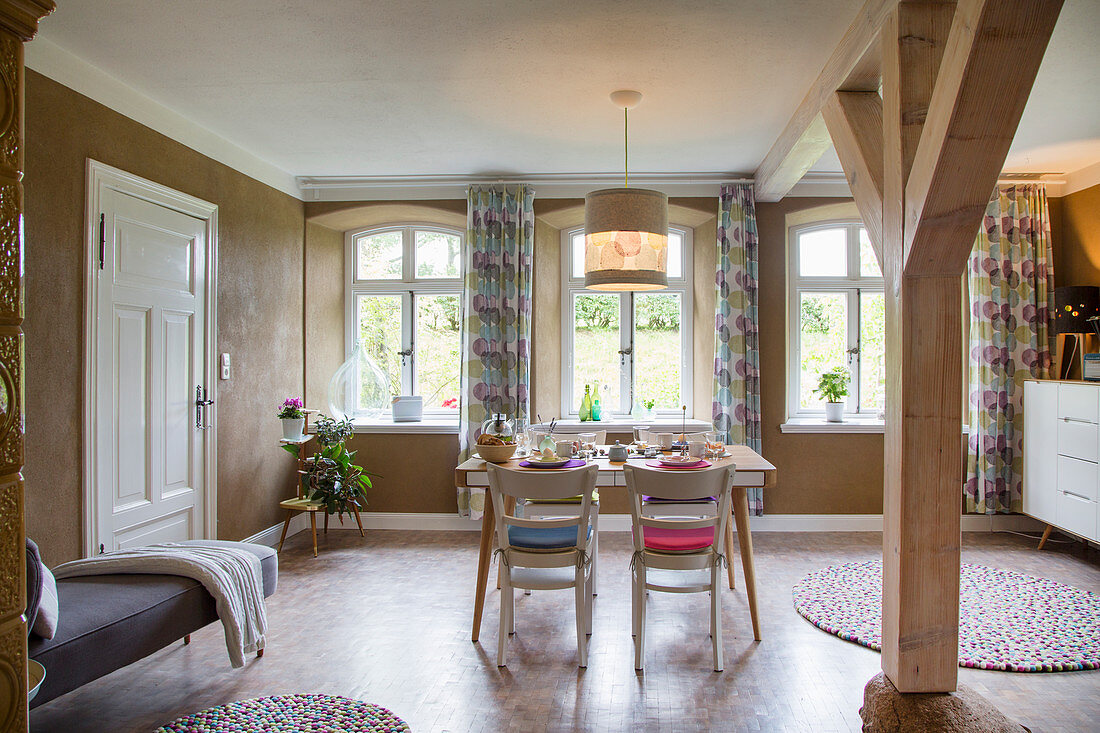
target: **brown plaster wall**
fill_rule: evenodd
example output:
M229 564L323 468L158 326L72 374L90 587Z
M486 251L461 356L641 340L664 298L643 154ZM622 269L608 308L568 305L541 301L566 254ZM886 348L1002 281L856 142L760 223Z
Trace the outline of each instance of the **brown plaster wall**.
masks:
M344 334L344 310L345 306L344 287L344 233L307 221L305 233L306 250L305 261L306 406L328 413L328 384L335 371L345 361Z
M845 199L787 198L775 203L758 203L756 208L759 236L759 325L763 455L777 467L777 485L764 491L764 508L766 514L878 514L882 512L883 480L883 435L782 434L778 428L785 418L786 381L787 279L785 217L789 213L822 205L840 203Z
M85 161L88 157L219 205L218 351L232 354L233 379L218 382L218 537L239 540L282 521L276 501L294 493L291 459L275 447L281 428L274 418L277 401L303 392L302 323L303 209L302 203L139 124L47 78L27 70L25 207L26 257L26 532L39 543L50 565L82 555L82 426Z
M1053 234L1056 284L1060 286L1083 285L1100 285L1100 185L1096 185L1051 201L1050 207L1053 223Z

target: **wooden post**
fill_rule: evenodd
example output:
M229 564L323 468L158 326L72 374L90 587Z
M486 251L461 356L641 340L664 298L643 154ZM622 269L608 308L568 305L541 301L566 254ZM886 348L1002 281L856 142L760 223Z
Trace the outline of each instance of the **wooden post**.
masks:
M887 409L884 513L883 670L900 692L943 692L955 690L957 680L960 525L962 391L961 280L988 199L993 190L1061 5L1061 0L960 0L955 7L938 3L901 2L882 31L884 155L883 261L887 295Z
M0 731L27 731L29 718L27 695L28 666L25 609L25 538L22 467L24 454L23 411L24 371L22 264L22 239L21 235L23 155L23 44L36 34L38 20L55 8L52 0L0 0L0 528L0 648Z
M886 288L886 401L882 666L899 692L949 692L956 688L957 674L962 464L962 277L987 203L995 186L1063 0L962 0L958 2L904 1L889 9L880 31L882 92L881 104L869 93L840 89L823 102L822 111L883 270ZM845 38L849 48L854 31L866 27L866 13L855 20ZM813 89L836 77L826 66ZM813 110L799 108L803 118Z

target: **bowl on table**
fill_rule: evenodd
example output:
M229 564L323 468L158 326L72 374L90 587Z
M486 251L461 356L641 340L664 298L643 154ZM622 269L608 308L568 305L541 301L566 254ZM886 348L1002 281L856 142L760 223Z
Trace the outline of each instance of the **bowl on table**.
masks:
M517 445L515 443L502 445L476 445L475 450L480 457L487 461L495 463L503 463L510 459L516 451Z

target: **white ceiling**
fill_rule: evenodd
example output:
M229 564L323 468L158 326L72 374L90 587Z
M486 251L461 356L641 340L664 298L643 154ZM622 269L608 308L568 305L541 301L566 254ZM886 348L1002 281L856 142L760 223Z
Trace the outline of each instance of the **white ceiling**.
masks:
M864 0L773 0L767 3L720 0L463 0L189 0L65 0L41 25L41 37L247 152L294 176L506 175L548 173L614 173L622 170L622 113L609 103L607 93L618 88L639 88L646 97L630 118L631 170L655 173L752 173L771 146ZM1100 1L1067 0L1013 147L1006 170L1072 172L1100 161ZM840 170L831 150L814 170Z

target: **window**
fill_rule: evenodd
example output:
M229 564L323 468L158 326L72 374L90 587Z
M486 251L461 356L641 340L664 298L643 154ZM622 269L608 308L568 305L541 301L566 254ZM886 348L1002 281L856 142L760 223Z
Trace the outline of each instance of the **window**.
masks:
M680 414L681 405L691 404L691 284L692 242L690 229L669 228L668 288L660 291L612 293L584 289L584 230L577 228L563 231L562 414L577 416L586 385L598 385L604 419L640 412L650 399L658 412Z
M347 233L346 346L349 355L357 339L386 374L392 395L421 395L425 414L456 415L460 388L462 232L429 225L402 225L375 228Z
M849 368L852 377L845 412L874 418L885 405L885 301L882 274L865 230L859 222L835 222L794 227L790 233L790 329L788 409L791 416L821 414L824 410L824 401L814 393L821 373L839 367Z

